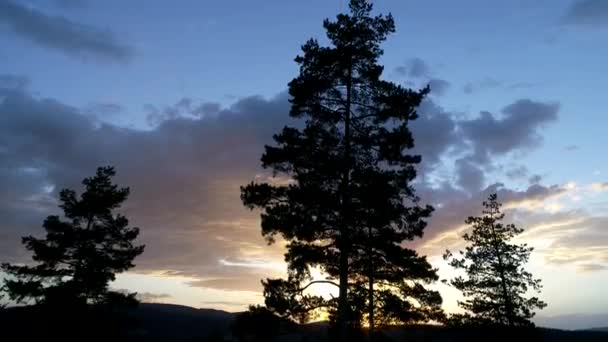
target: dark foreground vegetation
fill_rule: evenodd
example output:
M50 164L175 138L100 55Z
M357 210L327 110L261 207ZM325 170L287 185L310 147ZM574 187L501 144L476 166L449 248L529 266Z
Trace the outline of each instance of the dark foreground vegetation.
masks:
M447 341L608 341L607 331L561 331L535 327L531 318L548 304L535 295L541 291L541 281L525 269L533 248L513 241L524 229L505 222L497 196L489 195L481 215L467 218L464 250L456 254L446 251L444 258L463 274L444 282L462 292L464 299L458 303L465 313L448 315L443 311L441 294L431 286L439 280L436 268L405 243L421 237L434 208L421 202L414 188L421 156L413 154L414 142L409 123L418 117L416 109L432 89L413 90L381 79L383 68L378 62L383 52L380 46L395 29L392 15L373 15L370 1L350 0L350 13L338 15L335 21L323 21L330 46L324 46L314 39L307 41L296 61L301 73L289 83L290 114L301 126L287 127L274 136L275 145L266 147L261 159L264 168L290 182L251 182L240 189L244 206L261 212L262 234L270 244L280 237L286 242L287 277L263 279L264 306L253 306L246 312L237 314L172 305L138 304L136 294L110 288L117 274L135 267L134 259L145 250L136 240L140 231L119 211L131 191L114 183L114 167L100 167L94 176L84 179L82 193L67 188L58 193L62 215L49 215L43 224L45 237L27 236L21 241L32 256L32 263L2 263L4 278L0 291L10 303L25 306L0 309L0 340L18 341ZM339 296L327 298L310 291L319 283L336 287ZM314 280L311 270L320 270L327 278ZM317 317L328 317L327 323L306 323Z
M199 309L175 305L142 303L136 308L120 312L98 311L91 310L87 312L68 312L59 309L51 310L29 307L17 307L0 310L0 323L3 341L183 341L332 341L329 324L325 322L312 323L301 325L273 316L263 315L252 316L245 313L235 314L217 310ZM376 332L375 341L525 341L608 341L608 331L569 331L540 328L512 333L499 329L450 328L428 325L413 325L405 327L397 327ZM360 338L366 340L364 331Z

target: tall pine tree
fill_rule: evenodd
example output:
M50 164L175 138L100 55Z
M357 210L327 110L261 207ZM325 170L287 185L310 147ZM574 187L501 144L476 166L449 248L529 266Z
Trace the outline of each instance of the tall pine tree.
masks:
M503 224L504 214L500 210L501 205L497 200L497 195L493 193L483 204L484 208L482 217L469 217L465 222L473 229L462 237L469 243L464 252L460 252L460 258L454 257L450 251L446 251L444 257L452 267L462 270L466 273L466 278L461 276L452 279L449 283L454 287L462 292L465 300L458 303L466 311L466 315L454 315L455 320L479 324L493 324L511 327L533 325L530 319L535 315L534 310L543 308L547 305L536 297L527 297L528 290L539 292L541 288L540 279L535 279L532 274L525 270L524 266L528 261L533 248L523 244L508 243L512 239L524 231L512 224Z
M85 190L79 198L73 190L65 189L60 192L60 207L64 213L64 217L48 216L43 224L46 234L45 238L30 236L22 238L26 249L33 252L34 265L20 265L2 264L2 270L9 275L3 284L10 299L17 302L56 305L67 307L72 305L102 304L135 301L134 295L110 291L108 286L115 278L115 274L134 267L132 260L143 252L144 246L135 246L133 242L139 234L139 228L129 227L129 221L124 215L112 213L128 198L129 188L120 188L110 180L115 174L113 167L99 167L95 176L83 180Z
M262 158L263 167L290 179L289 184L252 183L242 188L242 201L250 208L262 208L262 233L271 243L277 233L287 241L288 280L265 281L266 300L281 310L303 312L306 308L337 305L337 321L342 339L346 339L346 333L356 314L368 305L370 323L373 323L374 294L373 285L377 283L400 299L395 309L425 312L418 307L434 306L433 313L441 301L437 293L428 292L421 284L436 280L435 272L425 258L402 246L403 241L420 237L432 210L431 206L421 206L411 183L416 176L415 165L420 162L420 157L407 153L415 145L408 124L417 117L416 109L430 89L411 90L381 79L383 68L377 61L383 52L379 45L395 30L392 15L371 16L372 5L364 0L351 0L349 14L339 14L335 21L325 20L323 24L331 46L321 46L317 40L311 39L302 46L302 54L295 59L300 67L300 74L289 83L291 116L305 122L304 129L286 127L274 137L277 146L267 146ZM309 287L310 271L314 267L319 268L329 276L324 282L336 285L339 289L339 298L325 303L318 297L303 294L301 290ZM360 296L349 296L349 291L367 291L367 299L362 302L353 302ZM418 304L410 305L408 298L418 299ZM421 320L428 319L426 315L420 315Z

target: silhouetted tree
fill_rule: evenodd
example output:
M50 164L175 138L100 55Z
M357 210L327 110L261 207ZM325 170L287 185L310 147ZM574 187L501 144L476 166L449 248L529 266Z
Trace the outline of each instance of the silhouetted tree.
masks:
M231 328L233 336L240 341L269 341L274 337L278 336L287 331L292 330L294 323L278 316L265 307L252 305L244 312L237 314Z
M404 288L401 294L411 294L418 290L407 289L406 280L431 280L436 277L429 264L411 250L401 247L401 242L421 236L432 207L421 207L410 182L416 177L415 165L420 162L420 157L406 154L415 145L407 123L417 118L416 109L430 89L414 91L380 79L383 68L377 61L383 52L379 45L395 30L392 16L371 16L372 5L365 0L351 0L349 14L338 14L336 21L324 20L324 26L331 46L322 46L313 38L302 46L303 54L294 59L300 65L300 74L289 83L291 116L305 121L305 128L286 127L274 137L277 146L267 146L262 159L263 166L289 179L287 183L252 183L242 188L242 202L250 208L262 208L262 233L271 243L277 233L288 241L286 257L290 275L286 281L266 282L266 286L288 287L296 292L307 287L306 281L310 281L310 267L317 267L329 275L329 279L322 281L339 287L337 320L344 340L349 323L349 285L360 286L359 278L363 275L368 278L368 308L374 308L373 285L378 282L396 284ZM315 305L320 305L316 298L308 298ZM268 288L267 293L280 293Z
M139 234L139 228L129 227L129 220L121 214L113 214L129 196L129 188L119 188L110 180L115 174L113 167L99 167L94 177L83 179L85 190L79 198L73 190L65 189L60 192L60 207L64 213L64 217L48 216L43 223L46 234L45 239L28 236L22 239L26 249L33 252L33 259L37 265L20 265L2 264L2 270L9 275L3 284L10 298L16 302L55 305L63 307L74 305L136 303L135 294L109 291L108 283L115 279L115 274L133 267L133 259L143 252L144 246L135 246L133 242Z
M524 231L512 224L503 224L504 213L500 211L501 204L497 200L497 195L493 193L483 204L484 208L482 217L469 217L465 222L473 228L470 233L464 234L463 239L469 243L464 252L460 252L460 258L454 257L450 251L446 251L444 257L454 268L464 270L467 278L460 276L452 279L449 283L464 294L465 300L458 303L467 313L463 315L455 315L454 319L472 323L495 324L512 327L534 325L530 320L534 315L534 310L543 308L547 305L536 297L527 297L528 290L541 291L541 281L525 270L524 265L528 262L530 254L533 249L525 244L513 244L508 242L513 238Z

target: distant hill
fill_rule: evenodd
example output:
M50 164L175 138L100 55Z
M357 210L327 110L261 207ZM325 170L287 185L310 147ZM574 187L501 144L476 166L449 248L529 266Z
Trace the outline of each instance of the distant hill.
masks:
M230 327L236 314L214 309L198 309L186 306L167 304L141 303L137 308L127 312L126 317L120 319L126 322L132 332L127 340L131 341L207 341L211 339L222 341L224 336L230 333ZM39 313L27 307L14 307L0 310L0 336L7 336L17 338L26 341L37 339L53 331L67 331L71 332L81 327L81 323L74 322L79 317L72 317L69 312ZM100 322L93 327L103 333L110 324ZM90 328L86 328L94 337L96 333ZM10 341L17 339L6 339Z
M573 314L549 316L539 315L534 318L535 325L551 328L571 330L588 330L594 327L608 327L608 313L598 313L596 314Z
M229 328L236 314L219 310L209 309L198 309L180 305L164 304L142 303L133 314L139 324L140 334L150 341L203 341L210 336L223 336L229 333Z
M97 339L107 341L116 342L120 340L137 341L173 341L177 342L210 341L237 341L231 335L231 328L238 314L212 309L198 309L179 305L142 303L135 309L128 312L128 325L132 332L125 338ZM13 341L48 340L49 326L48 321L55 322L49 327L62 329L71 329L79 324L73 321L74 317L63 316L64 313L51 314L37 315L27 308L22 307L0 310L0 334L2 340ZM421 325L404 328L385 329L376 341L424 341L451 342L496 341L496 338L487 338L487 332L448 329L438 326ZM563 342L608 342L608 328L600 328L584 331L569 331L541 328L530 341ZM328 341L327 336L329 326L325 321L302 325L293 325L293 331L282 332L282 336L270 340L264 339L257 341ZM103 332L106 326L104 322L95 322L86 331L87 337L86 341L92 341ZM525 339L510 339L506 336L499 336L505 341L525 342ZM267 326L260 326L261 331L265 330Z
M589 329L587 330L593 331L608 332L608 327L598 327Z

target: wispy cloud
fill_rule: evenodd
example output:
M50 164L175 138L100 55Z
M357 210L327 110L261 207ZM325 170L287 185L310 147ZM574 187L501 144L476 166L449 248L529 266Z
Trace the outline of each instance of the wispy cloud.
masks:
M133 48L119 40L112 32L106 29L101 29L76 22L61 16L53 16L31 7L26 6L24 2L16 2L9 0L0 0L0 22L4 22L8 28L17 35L41 46L60 51L68 55L82 60L122 62L129 61L133 55Z
M561 20L562 24L596 28L604 28L608 27L608 1L602 0L577 0L569 7L566 13Z

